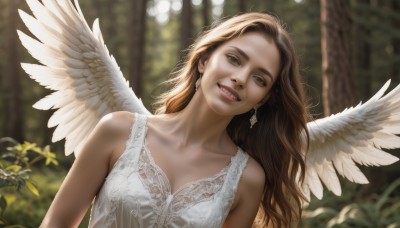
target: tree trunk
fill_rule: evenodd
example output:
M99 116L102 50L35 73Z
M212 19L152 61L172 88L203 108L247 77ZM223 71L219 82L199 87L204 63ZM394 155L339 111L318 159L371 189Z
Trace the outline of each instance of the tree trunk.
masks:
M268 5L264 8L268 11L271 12L276 12L276 1L274 0L268 0L270 1L265 1L265 4Z
M393 59L399 59L400 57L400 40L399 36L393 36L392 40L393 50ZM393 78L398 78L396 79L400 81L400 61L395 61L397 62L393 64L392 71ZM400 11L400 2L397 0L392 0L392 11L395 12L399 13ZM398 28L398 20L393 20L393 28Z
M180 55L182 60L184 56L185 57L186 52L184 51L192 44L193 26L193 12L192 5L190 0L184 0L182 1L181 22L181 51Z
M203 24L204 28L207 28L210 24L210 19L209 15L210 9L210 1L208 0L203 0L202 3L202 14Z
M355 54L356 60L355 58L356 64L356 77L360 83L362 95L362 98L368 98L372 95L371 80L371 48L367 38L370 37L371 33L370 28L366 26L362 25L357 25L359 26L355 26L355 48L356 46ZM361 20L368 21L369 15L364 11L360 11L360 15L357 15L363 19ZM358 4L367 6L371 4L370 0L358 0Z
M137 96L140 97L142 93L142 76L144 60L144 54L146 27L146 18L147 0L136 0L131 2L131 16L128 30L129 32L129 54L130 58L129 73L129 78L130 84L133 88Z
M118 38L120 34L118 34L117 27L119 27L117 18L115 6L118 4L113 1L108 0L101 3L97 3L96 4L97 0L92 0L95 5L97 6L98 16L100 18L102 18L103 23L100 24L102 24L104 29L103 34L106 43L110 51L110 53L114 56L117 61L121 59L120 57L120 53L119 42L118 43L119 38Z
M41 113L39 121L41 122L40 126L40 130L42 133L42 140L41 145L50 145L53 143L51 142L53 131L54 133L54 128L48 128L47 125L48 121L53 114L55 112L52 110L48 110L46 111Z
M246 5L246 1L244 0L238 0L238 7L239 13L245 13L246 11L246 7L247 9Z
M7 100L6 97L7 93L6 88L6 83L7 85L5 74L5 61L0 61L0 110L2 110L0 113L0 137L5 136L6 128L6 112L5 114ZM7 10L7 6L5 1L0 1L0 38L4 37L5 37L5 31L4 31L6 26L4 24L7 20L4 12ZM0 41L0 50L5 50L5 45L6 45L2 38ZM0 51L0 59L6 59L4 51Z
M7 46L6 50L7 56L6 55L7 60L5 77L7 78L9 91L8 92L7 106L6 113L7 111L6 120L7 128L6 135L12 137L22 143L23 137L22 127L23 125L22 120L23 121L21 109L22 106L21 101L21 87L20 60L18 55L17 40L18 40L16 31L17 27L17 21L18 15L17 11L19 0L12 0L14 1L9 1L8 14Z
M340 112L346 107L353 105L354 93L354 85L351 73L351 49L350 44L351 22L349 8L350 8L348 0L338 0L334 1L326 0L321 0L321 41L322 51L323 97L324 113L326 116L330 114Z

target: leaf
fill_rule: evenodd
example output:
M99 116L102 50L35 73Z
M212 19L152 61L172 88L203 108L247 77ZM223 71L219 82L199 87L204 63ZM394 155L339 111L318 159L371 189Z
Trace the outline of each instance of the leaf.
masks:
M7 167L6 170L8 171L19 172L20 171L22 167L18 165L11 165Z
M399 228L400 226L400 222L396 222L394 223L393 223L387 226L387 228Z
M4 195L6 201L8 205L10 205L14 203L17 199L18 198L14 195Z
M3 137L5 138L0 138L0 143L9 142L14 144L18 144L18 142L14 139L10 137Z
M29 181L26 181L26 185L27 187L34 195L39 196L39 192L35 185Z
M379 199L380 200L376 203L376 207L379 211L380 209L388 199L390 194L398 187L400 186L400 178L394 182L387 188Z
M386 219L392 216L398 215L397 216L400 222L400 201L398 202L397 202L386 208L382 210L382 217Z
M47 157L46 159L46 163L44 164L49 165L51 163L56 166L58 166L58 161L51 157Z
M32 143L25 141L24 140L24 144L22 144L23 151L34 150L39 150L41 149L36 146L36 143Z
M307 210L303 211L302 216L304 218L314 218L321 215L333 215L337 214L337 211L331 208L321 207L311 211Z

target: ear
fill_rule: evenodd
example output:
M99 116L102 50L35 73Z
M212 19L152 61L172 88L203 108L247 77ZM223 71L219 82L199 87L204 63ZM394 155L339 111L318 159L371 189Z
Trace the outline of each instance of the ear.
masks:
M198 64L198 69L199 73L203 74L205 70L206 64L207 66L208 58L204 57L201 57Z

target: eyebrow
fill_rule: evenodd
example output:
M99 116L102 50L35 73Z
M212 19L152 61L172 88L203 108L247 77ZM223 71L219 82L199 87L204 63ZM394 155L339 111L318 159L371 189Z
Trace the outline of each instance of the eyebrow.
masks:
M248 61L250 59L249 57L244 51L237 47L233 46L228 46L234 49ZM261 67L259 67L256 69L270 77L271 81L273 81L273 77L271 73L267 70Z

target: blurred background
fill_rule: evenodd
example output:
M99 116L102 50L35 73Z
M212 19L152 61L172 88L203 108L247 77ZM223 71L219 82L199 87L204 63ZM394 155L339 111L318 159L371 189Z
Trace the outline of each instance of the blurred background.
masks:
M109 51L116 59L124 75L129 81L135 92L150 110L155 97L166 88L159 84L166 80L184 58L185 51L202 32L224 18L245 12L266 12L279 17L293 37L300 62L301 73L309 99L311 113L317 118L341 111L345 108L367 100L388 80L392 80L391 89L400 82L400 1L392 0L228 0L80 0L81 7L88 23L92 24L95 18L100 18L100 26ZM43 88L25 74L20 66L20 62L37 63L22 46L17 36L16 29L30 34L19 17L17 9L21 9L31 14L24 0L0 0L0 139L1 158L0 203L0 226L17 225L37 228L73 160L73 155L66 157L63 151L64 141L51 143L52 129L47 129L47 122L54 111L39 111L31 107L34 103L51 92ZM302 227L400 227L400 164L398 163L382 168L362 168L372 184L360 186L342 180L343 195L339 197L325 191L323 200L314 199L304 213ZM87 215L80 227L87 227ZM388 151L400 157L399 151Z

